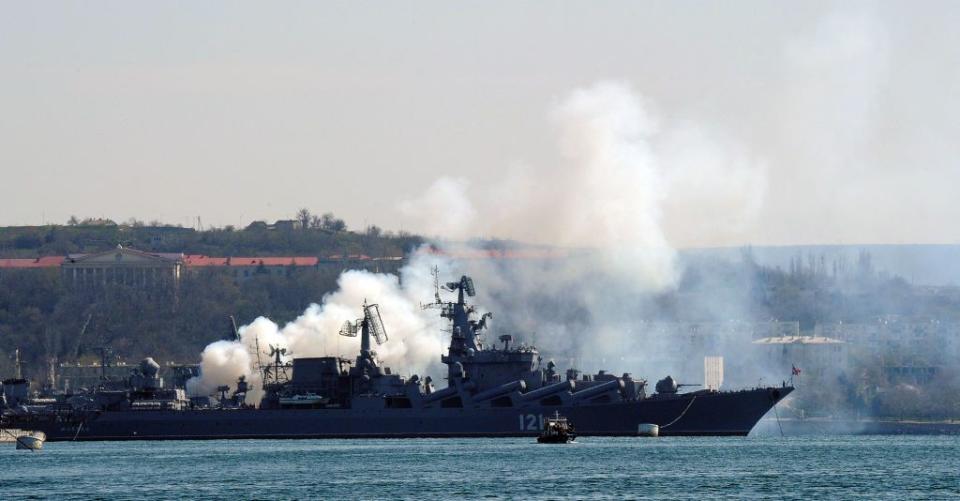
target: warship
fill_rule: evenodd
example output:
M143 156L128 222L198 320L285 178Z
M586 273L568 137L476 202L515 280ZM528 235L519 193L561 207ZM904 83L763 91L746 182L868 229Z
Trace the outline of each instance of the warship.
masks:
M306 438L502 437L540 435L550 417L559 414L575 425L579 436L636 436L644 426L659 425L660 435L746 436L762 416L794 389L788 385L729 391L706 389L684 392L671 376L658 381L649 395L646 380L602 371L585 375L572 368L561 373L553 361L545 362L535 347L515 343L511 335L499 335L499 345L482 342L491 313L480 314L466 299L475 295L473 279L463 275L460 280L437 287L435 301L426 306L437 309L450 328L450 345L441 359L447 370L445 387L435 388L431 377L401 377L382 364L373 348L389 340L376 304L363 304L361 319L346 322L339 334L360 338L360 351L355 360L332 356L286 360L286 350L271 345L269 362L262 365L262 396L256 405L246 402L250 384L242 378L233 387L219 386L219 397L188 397L183 387L165 388L156 362L148 358L140 363L121 388L104 386L94 391L66 394L42 401L30 400L25 379L4 381L0 427L44 432L48 441ZM456 300L442 300L440 289L456 295Z

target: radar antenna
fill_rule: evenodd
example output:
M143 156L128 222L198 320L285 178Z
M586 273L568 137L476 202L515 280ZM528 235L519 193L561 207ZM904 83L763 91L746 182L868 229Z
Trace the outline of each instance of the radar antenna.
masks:
M363 306L364 316L354 321L345 321L339 332L340 336L351 337L355 337L361 332L365 337L371 335L376 341L378 345L384 344L388 339L377 304L367 304L365 301ZM369 345L369 337L362 340L364 345Z
M356 337L358 333L359 322L344 321L344 323L339 332L340 336L351 337Z
M269 345L270 351L269 356L275 357L275 363L280 364L282 360L281 361L281 357L287 353L287 349L272 345Z
M356 337L359 331L360 337L360 352L357 358L357 368L363 374L368 375L379 366L376 356L376 352L371 349L371 337L376 340L377 344L381 345L387 341L388 337L381 318L377 304L368 304L364 299L363 308L363 317L352 322L346 321L340 331L341 336Z
M388 339L387 334L382 322L382 319L379 312L379 308L377 304L372 304L368 305L364 304L364 317L363 322L379 345L384 344Z
M461 291L471 298L476 295L473 279L469 276L463 275L458 282L449 282L444 285L444 289L448 291Z
M461 276L460 280L455 282L447 282L441 286L439 279L439 269L434 266L433 273L434 277L435 299L434 303L424 304L420 305L422 309L428 309L435 308L441 310L440 314L442 318L454 319L456 307L459 305L469 314L475 311L474 307L467 304L464 299L465 296L472 297L476 295L475 285L473 279L465 275ZM458 292L458 297L456 302L444 301L439 294L441 289L445 291L454 292Z

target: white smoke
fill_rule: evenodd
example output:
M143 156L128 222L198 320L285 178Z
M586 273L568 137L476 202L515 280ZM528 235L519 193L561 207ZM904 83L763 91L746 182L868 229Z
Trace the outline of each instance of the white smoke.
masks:
M355 357L359 350L359 337L340 337L339 332L345 321L355 321L362 316L363 302L377 303L389 338L385 344L373 347L385 364L409 374L415 373L424 374L437 367L444 345L442 325L435 310L423 310L420 305L431 300L434 292L430 269L441 262L441 258L425 253L417 253L398 276L354 270L345 272L338 278L338 290L324 296L320 304L311 304L301 316L281 327L269 319L261 317L239 329L240 341L217 341L207 346L201 356L201 376L190 380L186 389L192 395L210 395L221 385L235 386L237 379L243 374L252 385L251 402L258 398L262 380L256 367L258 348L262 364L270 363L269 350L271 346L288 350L284 359L325 356Z
M563 246L577 256L559 260L472 260L459 263L463 270L475 277L479 291L478 303L491 308L500 320L496 324L541 348L545 355L588 369L616 369L643 359L639 371L667 371L656 355L670 352L669 340L641 319L655 294L673 289L682 273L674 248L679 244L695 242L704 234L714 237L747 232L757 220L765 195L766 165L731 137L723 137L707 124L658 116L652 103L623 82L605 81L572 92L548 113L558 132L559 160L551 165L515 165L505 178L486 187L467 190L467 181L440 178L420 198L401 204L430 216L428 220L410 219L417 226L439 233L443 227L455 229L441 235L452 239L486 234L530 243ZM451 254L473 251L468 244L440 243ZM405 215L412 218L419 212L406 210ZM450 211L445 205L456 199Z
M249 350L241 343L223 340L212 343L203 350L201 357L202 377L194 377L187 381L186 389L188 394L192 396L213 394L219 385L234 385L240 376L246 377L253 382L252 378L253 372L249 369L253 364L253 358ZM259 382L258 376L255 382Z
M560 156L555 164L535 166L524 164L515 165L504 179L470 191L468 180L443 177L434 182L421 197L401 202L401 211L413 225L429 234L453 239L482 235L513 239L529 243L595 249L598 256L590 271L630 276L631 281L646 292L672 287L678 276L674 246L696 242L705 235L713 237L744 234L751 229L761 211L766 183L766 166L732 138L721 137L709 126L684 120L666 121L653 112L653 105L623 82L606 81L573 91L548 114L558 131Z
M786 243L816 243L829 228L836 242L871 242L912 233L935 218L916 215L928 201L949 199L937 187L951 184L928 183L924 197L890 196L894 193L910 194L916 181L925 182L923 170L907 167L910 175L904 176L904 166L925 165L938 172L929 161L930 144L917 142L909 134L918 127L903 124L903 116L910 116L925 96L909 96L909 112L904 112L892 92L901 76L891 71L892 39L880 15L865 4L839 9L821 17L816 24L788 41L782 51L782 86L773 89L776 100L767 110L771 124L758 145L777 158L777 170L769 187L773 200L793 200L797 192L805 193L801 204L771 203L760 224L769 230L758 238ZM892 234L883 228L898 228Z
M439 236L450 238L469 238L476 235L470 233L471 229L475 227L476 211L469 199L468 192L469 182L461 178L442 177L434 181L422 198L400 202L399 210L406 217L423 223L419 228L423 234L434 237Z
M696 239L695 232L742 231L754 221L764 196L764 165L730 138L718 138L710 127L657 117L648 101L622 82L603 82L572 92L548 114L558 131L560 159L552 165L519 165L503 180L478 189L467 179L443 177L435 181L422 196L400 203L400 211L424 233L452 239L486 235L578 249L576 258L547 263L519 262L508 265L482 260L443 263L444 276L474 275L480 292L476 303L494 309L500 327L514 331L523 342L541 345L548 356L609 365L580 368L617 368L616 360L656 353L650 340L658 335L637 324L638 310L655 293L673 288L680 274L671 234L665 230L665 218L691 231L680 237ZM203 377L194 382L195 393L211 393L219 384L232 384L241 373L258 386L253 358L244 358L240 352L255 353L257 339L263 352L269 344L288 348L289 356L356 355L358 341L336 335L344 321L357 319L363 299L379 303L391 341L377 349L384 361L399 369L421 372L436 367L444 342L435 312L422 312L419 303L432 297L431 256L420 254L402 272L402 287L396 277L353 271L342 274L338 290L282 328L262 317L241 329L242 343L214 343L205 350L202 363ZM440 245L451 253L477 250L446 242ZM695 211L677 201L698 201L705 210Z

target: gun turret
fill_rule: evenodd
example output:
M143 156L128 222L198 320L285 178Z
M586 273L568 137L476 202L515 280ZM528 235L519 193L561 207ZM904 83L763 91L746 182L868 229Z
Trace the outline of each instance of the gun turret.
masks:
M673 377L668 375L667 377L657 382L655 386L656 392L662 394L674 394L678 392L679 388L685 387L702 386L698 384L678 383Z

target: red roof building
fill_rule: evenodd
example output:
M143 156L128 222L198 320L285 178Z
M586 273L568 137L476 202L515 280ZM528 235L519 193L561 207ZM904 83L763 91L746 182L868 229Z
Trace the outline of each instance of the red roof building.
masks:
M275 267L278 266L294 266L298 267L307 266L316 266L320 260L316 257L214 257L202 255L185 255L184 260L185 266L192 267L261 266Z
M46 256L35 258L0 258L0 269L23 269L46 268L57 268L62 264L65 258L62 256Z

